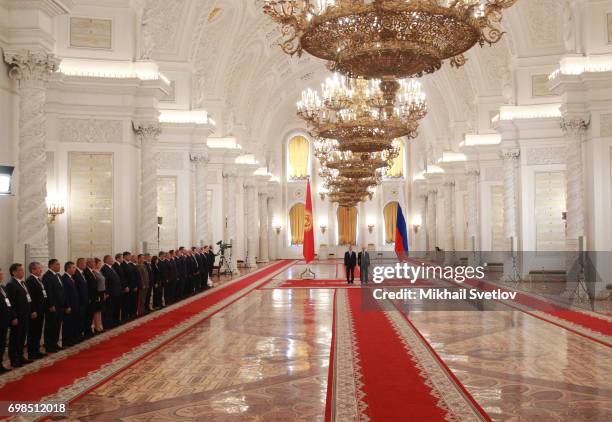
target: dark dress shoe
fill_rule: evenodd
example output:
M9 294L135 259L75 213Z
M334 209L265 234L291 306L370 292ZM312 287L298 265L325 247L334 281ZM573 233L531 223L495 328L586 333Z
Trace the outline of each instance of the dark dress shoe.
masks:
M6 373L11 371L12 370L4 367L5 366L0 365L0 374Z
M42 352L38 352L36 355L37 358L43 358L48 354L43 352Z
M35 362L31 359L26 359L22 358L21 361L21 363L25 365L28 364Z
M23 364L22 363L14 362L15 363L11 363L11 367L14 368L18 368L23 367Z

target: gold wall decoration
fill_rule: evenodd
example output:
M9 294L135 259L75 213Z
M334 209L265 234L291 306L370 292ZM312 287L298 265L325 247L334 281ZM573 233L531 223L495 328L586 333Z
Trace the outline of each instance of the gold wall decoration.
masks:
M74 17L70 17L70 47L79 48L104 49L112 50L112 20L108 19Z

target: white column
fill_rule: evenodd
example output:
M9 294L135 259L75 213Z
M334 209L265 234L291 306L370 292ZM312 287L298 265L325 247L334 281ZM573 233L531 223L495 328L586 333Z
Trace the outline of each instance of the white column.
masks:
M48 230L47 223L48 219L46 199L47 195L47 172L45 137L46 132L44 107L46 100L46 85L49 75L57 70L60 60L47 53L22 50L18 51L5 51L4 58L10 68L9 73L11 78L18 81L20 98L19 109L19 150L17 176L18 180L18 206L17 237L20 249L26 244L30 244L30 256L31 260L47 263L49 256Z
M233 166L229 166L223 169L223 176L224 184L223 188L225 200L225 242L228 243L232 243L233 249L236 245L236 189L237 171ZM232 250L230 264L233 274L239 274L237 263L236 251Z
M418 196L420 203L420 207L421 225L418 232L417 237L419 239L418 243L420 247L416 252L422 252L423 256L427 253L429 247L428 242L427 229L428 231L427 215L428 205L428 194L421 194Z
M566 199L567 209L566 247L568 251L578 251L578 238L585 236L585 202L584 190L582 152L582 144L583 136L589 124L582 118L566 119L565 118L562 123L562 128L564 131L567 145L566 154Z
M434 250L437 245L437 190L433 189L428 190L427 205L427 229L428 251Z
M141 203L140 225L141 227L141 242L146 242L146 252L153 254L158 253L157 229L158 231L158 216L157 205L158 201L157 180L157 164L155 148L161 129L158 122L151 121L147 122L134 122L133 125L135 131L138 135L141 145L141 183L140 187Z
M515 261L516 253L519 243L517 225L518 207L517 194L518 172L518 165L520 154L520 150L516 148L503 149L504 192L504 233L508 252L512 251L513 254L507 253L504 260L504 267L503 280L514 281L518 274L515 274L515 267L517 264Z
M259 261L263 263L269 262L269 227L268 198L268 194L264 186L259 192L258 198L259 200L259 222L260 220L259 229Z
M210 214L207 191L208 190L207 181L207 164L209 161L208 155L204 152L191 154L191 160L195 167L195 214L196 236L193 243L200 245L208 245L212 242L209 236L210 230Z
M256 268L256 259L258 252L258 235L259 231L258 216L258 197L257 186L253 180L245 179L245 194L247 214L246 222L247 242L247 258L246 262L248 268Z
M469 213L467 218L468 222L468 242L470 251L474 250L476 253L470 253L468 261L470 265L476 265L479 261L480 236L479 221L479 209L480 203L479 186L480 170L474 167L469 167L466 173L467 177L467 197Z
M447 234L444 260L445 264L450 265L454 264L455 250L455 213L454 204L455 184L454 180L448 180L444 182L445 211L444 215L445 221L445 230Z

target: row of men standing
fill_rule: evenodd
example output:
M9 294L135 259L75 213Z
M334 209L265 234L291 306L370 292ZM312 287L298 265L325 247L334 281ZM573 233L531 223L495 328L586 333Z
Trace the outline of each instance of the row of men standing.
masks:
M23 264L12 264L9 270L10 280L4 284L4 275L0 268L0 357L4 354L7 331L10 327L9 346L9 357L12 368L20 367L44 356L75 344L102 331L102 325L94 324L97 314L103 316L105 329L110 328L202 290L210 285L208 279L212 272L215 256L210 247L161 252L158 256L140 255L136 256L128 252L117 254L114 261L111 256L105 256L103 262L96 258L79 258L76 263L68 262L64 263L64 274L60 275L61 264L55 259L48 261L48 271L44 272L41 263L33 262L27 267L31 275L26 279ZM44 331L45 353L41 352L40 347ZM0 365L0 374L9 370ZM26 341L28 352L27 359L24 354Z

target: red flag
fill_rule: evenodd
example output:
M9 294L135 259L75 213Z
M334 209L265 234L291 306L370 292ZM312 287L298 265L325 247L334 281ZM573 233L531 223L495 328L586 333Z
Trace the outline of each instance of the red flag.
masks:
M311 262L314 258L314 239L313 222L312 205L311 196L310 181L308 180L307 186L306 201L304 222L303 251L303 255L306 263Z

